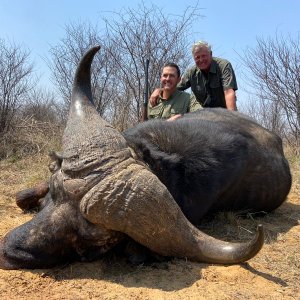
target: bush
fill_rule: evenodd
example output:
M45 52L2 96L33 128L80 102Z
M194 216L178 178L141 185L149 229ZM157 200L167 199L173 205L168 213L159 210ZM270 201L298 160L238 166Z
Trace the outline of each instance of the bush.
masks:
M25 119L19 119L18 124L14 124L13 128L7 132L2 134L0 138L0 159L18 159L23 158L27 156L38 154L45 154L52 150L60 150L61 146L61 140L63 129L63 125L55 123L38 121L32 117L28 117Z

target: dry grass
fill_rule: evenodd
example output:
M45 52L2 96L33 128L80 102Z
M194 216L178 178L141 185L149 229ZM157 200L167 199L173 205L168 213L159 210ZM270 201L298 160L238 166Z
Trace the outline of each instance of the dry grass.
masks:
M0 137L0 159L8 158L11 160L18 160L25 157L39 155L45 155L51 150L60 148L63 126L55 122L37 121L32 116L25 118L18 118L17 124L14 124L10 131L2 133Z
M263 224L266 232L266 243L261 251L257 256L246 263L232 266L221 266L195 263L177 259L167 263L157 265L133 267L128 265L122 260L102 259L92 263L76 263L47 270L0 271L0 291L2 299L158 299L300 299L300 228L299 224L300 216L300 158L290 159L293 172L293 185L287 202L274 212L263 216L251 215L244 217L235 213L219 213L214 218L205 220L201 226L202 230L221 239L233 241L243 241L251 238L258 223ZM49 172L47 168L48 158L41 156L38 156L16 162L0 161L0 214L1 218L0 235L30 219L33 214L23 214L16 206L14 202L14 194L19 190L33 185L49 177Z

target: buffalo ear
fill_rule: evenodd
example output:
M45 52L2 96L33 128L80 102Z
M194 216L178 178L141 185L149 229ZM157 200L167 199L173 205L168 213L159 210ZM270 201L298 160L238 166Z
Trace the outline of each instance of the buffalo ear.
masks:
M18 207L25 211L32 209L33 209L39 206L39 200L44 197L45 197L49 190L49 183L47 182L42 182L37 185L31 188L26 189L19 191L16 195L16 203Z
M50 153L49 151L49 156L51 160L50 164L49 165L49 169L52 174L59 170L61 167L63 159L63 157L61 153L55 151L51 151Z

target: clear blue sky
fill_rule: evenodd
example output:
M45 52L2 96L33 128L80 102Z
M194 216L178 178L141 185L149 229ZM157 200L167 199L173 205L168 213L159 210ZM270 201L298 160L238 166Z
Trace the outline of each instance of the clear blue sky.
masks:
M208 0L204 1L198 0L198 6L202 8L203 18L199 18L193 25L194 40L204 39L213 45L213 55L229 59L235 68L240 89L239 93L243 96L243 84L239 80L241 66L237 53L241 53L248 46L255 46L256 36L272 37L279 33L284 35L289 34L294 36L300 33L300 1L294 0L253 0L249 1L235 0ZM55 46L64 35L64 25L76 21L88 21L94 24L98 24L105 11L118 11L123 7L135 8L143 1L133 0L113 0L109 1L93 0L51 0L0 0L0 38L12 40L16 43L23 45L31 51L36 71L42 75L42 81L47 82L50 76L43 58L48 56L50 46ZM187 6L195 6L197 0L159 0L145 1L146 6L152 3L161 8L165 14L181 15Z

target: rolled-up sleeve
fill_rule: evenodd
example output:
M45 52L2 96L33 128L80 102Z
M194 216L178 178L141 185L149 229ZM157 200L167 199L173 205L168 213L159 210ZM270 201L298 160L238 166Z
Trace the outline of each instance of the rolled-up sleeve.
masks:
M190 74L189 69L182 77L180 82L178 83L177 88L178 90L183 91L191 87L191 85Z
M198 102L193 94L190 95L189 104L189 109L188 107L189 111L187 112L194 112L202 108L203 108L199 102Z
M223 90L234 89L232 90L237 90L238 88L236 78L234 71L230 62L228 62L222 66L222 76L221 81L222 79Z

